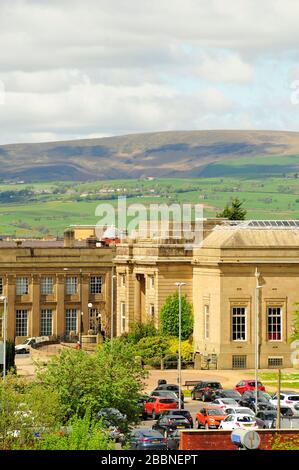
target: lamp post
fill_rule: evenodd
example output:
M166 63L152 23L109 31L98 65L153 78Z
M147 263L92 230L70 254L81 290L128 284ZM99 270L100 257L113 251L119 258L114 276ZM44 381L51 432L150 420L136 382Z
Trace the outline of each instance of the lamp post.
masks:
M255 308L255 411L257 414L258 410L258 379L259 359L259 304L260 302L259 293L262 286L260 285L259 284L259 278L260 274L256 267L255 275L256 279L255 298L256 303Z
M7 319L7 297L2 295L1 297L0 295L0 300L3 301L4 305L4 309L3 328L3 380L5 380L6 376L6 339Z
M179 341L178 368L178 374L179 394L179 411L181 408L181 388L182 384L181 373L181 312L182 308L181 303L181 287L187 284L183 282L177 282L174 284L178 287L179 301Z

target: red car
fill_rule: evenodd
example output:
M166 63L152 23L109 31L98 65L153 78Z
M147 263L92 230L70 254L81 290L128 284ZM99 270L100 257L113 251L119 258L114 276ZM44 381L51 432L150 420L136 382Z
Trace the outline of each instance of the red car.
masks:
M178 407L178 401L173 398L168 398L151 396L144 404L144 413L146 417L151 415L153 419L156 419L160 414L161 413L167 410L177 409Z
M209 405L199 410L201 411L199 411L196 415L196 426L198 429L203 428L210 429L215 428L216 430L219 426L221 421L225 419L227 415L224 410L223 410L218 406Z
M243 380L238 383L235 387L235 390L242 394L246 391L250 391L255 390L255 381L251 379L249 380ZM257 382L258 388L258 390L263 391L265 391L265 388L260 381Z

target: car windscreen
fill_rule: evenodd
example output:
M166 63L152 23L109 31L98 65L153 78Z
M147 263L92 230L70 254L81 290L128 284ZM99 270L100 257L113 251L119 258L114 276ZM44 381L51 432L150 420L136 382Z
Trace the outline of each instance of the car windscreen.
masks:
M223 410L219 408L220 409L208 409L207 413L208 413L209 416L217 416L226 415L226 414Z
M255 381L251 382L248 382L248 385L252 387L255 387ZM258 387L261 387L262 385L262 383L258 381L257 384Z
M299 401L299 395L291 395L293 396L289 396L288 399L292 401Z
M230 398L225 398L221 400L223 401L222 402L225 404L229 404L228 405L234 404L236 403L234 399Z
M163 439L163 436L158 431L150 430L142 430L140 431L142 435L142 436L146 437L150 437L159 438Z
M255 420L252 417L248 416L238 416L237 419L238 422L243 422L245 423L252 422Z
M212 389L217 389L221 388L220 383L216 382L208 382L204 384L204 386Z
M160 403L163 404L170 404L175 403L177 402L173 399L168 399L164 398L166 399L160 399Z

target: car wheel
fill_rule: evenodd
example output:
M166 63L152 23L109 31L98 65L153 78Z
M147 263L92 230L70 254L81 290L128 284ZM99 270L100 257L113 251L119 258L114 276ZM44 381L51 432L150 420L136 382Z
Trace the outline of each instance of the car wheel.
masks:
M209 430L209 426L207 422L205 424L205 429L208 430Z
M196 426L194 426L198 429L202 428L201 427L198 421L196 419L196 424L195 422Z
M152 419L154 420L158 419L157 418L155 411L153 411L152 414Z

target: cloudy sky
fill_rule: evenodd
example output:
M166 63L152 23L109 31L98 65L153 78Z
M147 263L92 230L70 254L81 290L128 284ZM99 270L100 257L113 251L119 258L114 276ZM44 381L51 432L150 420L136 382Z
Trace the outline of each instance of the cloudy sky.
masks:
M56 0L0 0L0 144L96 137L153 131L195 129L256 129L299 130L299 0Z

